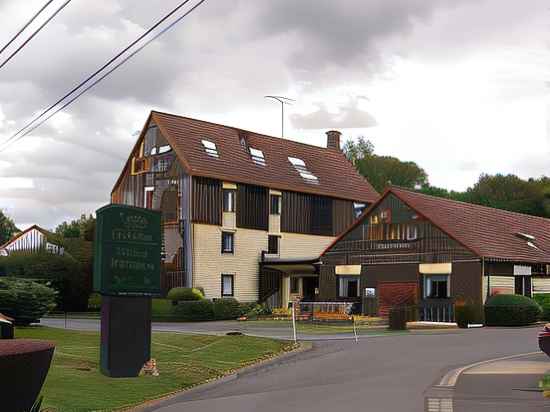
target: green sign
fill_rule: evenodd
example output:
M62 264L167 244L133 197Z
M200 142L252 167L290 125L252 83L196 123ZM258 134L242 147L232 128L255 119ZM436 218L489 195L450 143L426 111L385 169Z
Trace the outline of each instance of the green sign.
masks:
M123 205L110 204L96 211L97 216L94 251L94 291L107 295L126 295L147 296L160 294L161 240L161 212Z

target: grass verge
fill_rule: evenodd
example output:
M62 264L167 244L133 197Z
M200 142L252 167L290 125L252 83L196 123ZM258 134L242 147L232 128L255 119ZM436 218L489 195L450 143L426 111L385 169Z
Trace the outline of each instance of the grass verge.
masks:
M160 374L159 377L146 376L134 378L123 378L113 379L103 376L99 371L99 334L95 332L85 332L39 327L16 328L16 338L29 338L50 340L57 344L51 368L42 392L44 399L42 407L52 412L111 411L131 406L199 384L230 373L237 369L271 357L294 348L290 342L245 336L220 336L190 335L167 333L152 333L152 357L156 359Z

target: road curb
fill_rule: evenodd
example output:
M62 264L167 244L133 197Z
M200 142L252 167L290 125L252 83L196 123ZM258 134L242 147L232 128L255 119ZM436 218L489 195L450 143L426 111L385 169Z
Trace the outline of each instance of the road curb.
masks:
M536 352L531 352L507 356L478 362L458 368L453 369L446 373L436 386L434 387L439 388L454 388L459 377L462 374L468 370L478 366L484 365L500 361L524 357L542 353L541 351L534 351Z
M126 408L119 409L118 412L127 411L133 411L146 412L153 411L162 406L162 404L183 395L189 395L197 392L201 392L212 389L216 387L235 380L241 377L258 371L267 368L276 366L303 353L307 352L313 349L313 344L310 342L300 342L298 348L292 350L270 359L263 360L255 364L244 367L224 376L184 389L168 394L161 398L154 399L141 404Z

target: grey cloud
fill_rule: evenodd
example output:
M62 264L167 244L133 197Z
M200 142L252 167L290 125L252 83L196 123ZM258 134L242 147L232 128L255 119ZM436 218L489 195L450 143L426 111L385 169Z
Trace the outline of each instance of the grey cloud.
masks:
M337 129L352 128L364 128L371 127L376 125L376 120L372 115L365 111L361 110L358 106L357 100L352 100L346 105L339 106L337 113L333 113L328 110L325 104L321 103L317 104L319 110L306 114L291 114L290 119L294 127L300 129L324 129L333 128Z

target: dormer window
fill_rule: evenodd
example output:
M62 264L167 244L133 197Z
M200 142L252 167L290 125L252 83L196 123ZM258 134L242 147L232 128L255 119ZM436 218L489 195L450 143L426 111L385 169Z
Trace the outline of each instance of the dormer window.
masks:
M318 178L309 171L307 169L305 163L302 159L292 157L288 157L289 162L293 165L300 175L306 182L314 184L318 184Z
M251 156L254 163L261 166L265 166L266 164L265 158L263 153L261 150L250 147L249 149L250 153Z
M210 141L206 140L201 140L202 144L204 147L207 154L212 157L219 158L219 155L216 144Z

